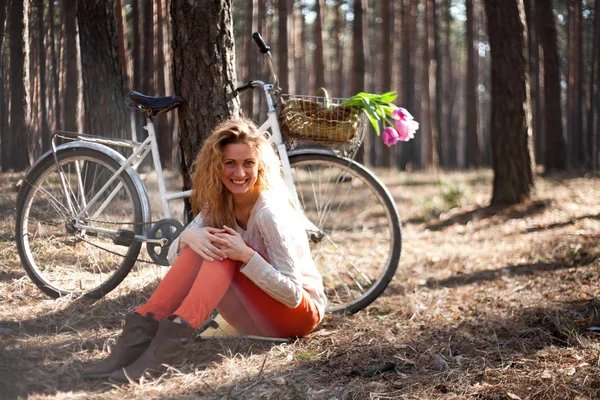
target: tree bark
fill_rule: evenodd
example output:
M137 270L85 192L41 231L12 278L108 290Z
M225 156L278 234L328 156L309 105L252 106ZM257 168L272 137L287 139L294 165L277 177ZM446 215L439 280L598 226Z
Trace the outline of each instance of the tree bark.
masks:
M315 94L320 87L326 88L325 77L325 63L324 58L325 56L323 22L323 15L322 0L315 0L315 9L316 17L314 23L314 39L316 48L314 54L315 57L314 62L315 85L314 90Z
M422 71L422 87L421 108L422 112L421 117L420 131L421 135L421 164L426 168L430 168L434 166L434 154L433 129L430 90L430 77L431 63L430 54L431 40L430 28L431 24L430 19L430 0L425 0L424 6L423 27Z
M10 39L10 68L9 72L10 92L10 137L7 144L10 149L9 167L17 171L25 170L29 165L29 155L28 151L29 145L29 135L26 124L25 115L27 104L26 99L24 79L25 64L23 42L24 23L23 20L24 15L23 2L14 0L9 7L9 13L10 29L9 33Z
M234 95L236 80L234 64L234 40L232 20L232 0L182 0L171 2L171 14L173 34L173 76L175 92L181 95L186 101L186 105L178 109L179 121L179 140L181 159L181 169L185 189L191 188L190 173L195 158L205 139L219 122L239 114L239 101ZM201 25L197 21L206 22Z
M381 47L383 54L383 65L381 77L382 92L392 91L392 79L393 75L392 71L394 54L392 38L393 32L393 17L394 19L393 5L391 0L382 0L380 4L381 5L382 25L382 43ZM382 140L377 140L376 143L377 156L376 165L390 168L393 164L391 157L391 148L385 145Z
M40 133L42 141L42 152L44 152L50 148L50 133L48 124L46 102L46 92L47 88L46 73L46 47L44 44L45 33L44 14L44 0L37 0L38 30L38 36L39 78L39 92L40 114Z
M7 8L10 0L0 0L0 164L1 170L5 172L9 169L10 139L9 132L7 99L6 92L8 86L6 70L6 62L7 58L5 54L5 45L7 41L4 29L5 25Z
M119 51L119 55L121 66L121 73L123 81L123 85L125 94L131 90L130 87L127 64L128 64L127 57L128 48L127 43L127 28L126 19L123 13L124 9L123 4L123 0L116 0L116 14L118 38Z
M402 53L402 65L403 83L404 81L402 98L406 109L414 115L417 120L420 118L417 107L415 84L416 72L413 55L416 49L416 32L418 13L418 3L414 0L404 0L402 10L403 17L402 32L402 40L403 44ZM412 140L402 144L400 165L401 169L412 169L417 161L416 157L417 151L416 141Z
M365 80L366 70L365 59L363 13L363 0L354 0L354 19L352 23L352 65L351 88L352 95L356 94L365 90ZM362 163L365 158L368 162L368 157L364 157L365 149L365 144L364 142L357 152L356 157L357 161ZM368 135L368 129L366 135Z
M79 29L82 67L83 89L83 97L85 110L84 123L84 131L115 138L130 138L125 104L123 94L123 85L118 48L114 1L98 0L86 0L77 4L77 17Z
M589 124L590 130L588 135L591 145L591 156L592 170L597 171L600 167L600 111L600 30L600 1L595 1L594 21L593 58L592 89L593 96L591 98L591 123Z
M540 83L539 46L536 25L536 13L535 0L524 0L527 22L528 32L529 62L530 84L531 110L532 114L532 132L534 140L535 158L537 164L545 164L543 157L543 145L544 141L543 116L541 108Z
M466 96L466 164L467 168L477 168L480 164L480 159L479 142L477 126L477 111L478 107L477 96L477 72L475 54L475 31L474 27L475 21L473 0L466 0L466 12L467 16L466 25L466 39L467 59L465 88Z
M64 49L65 73L63 88L63 126L66 131L78 131L78 118L80 110L78 106L79 76L77 62L78 57L77 44L77 35L76 0L63 0L63 17Z
M61 103L59 95L59 66L60 64L58 60L56 49L55 26L55 21L54 2L49 0L49 12L49 30L50 52L50 65L53 99L52 97L53 111L54 129L58 130L62 129L61 118Z
M278 0L278 10L279 14L278 25L279 32L278 57L278 74L280 85L286 93L291 89L289 87L289 48L288 31L289 33L288 25L289 17L288 0Z
M561 94L560 60L558 50L557 29L551 0L536 0L536 26L541 45L543 70L544 122L545 129L544 142L544 160L546 170L566 170L566 146L563 136Z
M582 35L583 24L582 9L582 0L571 0L569 8L568 27L569 25L568 43L569 55L568 73L567 106L568 164L574 167L579 167L583 165L584 157L583 145L582 114L582 100L583 96L582 85L583 46Z
M337 97L343 97L343 48L341 39L345 16L341 8L342 0L338 0L335 9L334 34L334 50L333 79L332 78L334 91Z
M162 2L167 0L156 0L156 7L155 11L157 15L156 36L157 40L156 69L157 75L156 90L156 94L162 96L167 95L166 91L165 72L165 67L164 38L166 30L166 22L163 13L163 6ZM157 137L161 162L163 167L167 168L171 166L172 157L172 136L168 126L168 114L162 113L156 116Z
M491 76L492 92L491 139L494 175L492 204L512 204L520 202L529 197L533 184L533 166L530 129L530 118L528 86L526 25L523 0L485 0L485 9L488 21L492 66Z
M296 83L296 89L297 94L307 94L308 90L307 83L308 80L306 76L306 59L305 55L306 47L306 25L303 12L306 7L301 3L297 3L298 11L295 19L296 23L295 29L297 36L294 41L295 53L295 71L296 75L295 79Z
M443 91L442 113L444 124L440 136L442 139L443 151L446 155L444 158L447 167L454 168L458 167L457 158L457 136L452 128L452 122L453 116L452 109L454 88L453 79L453 68L451 52L451 29L452 19L450 11L451 0L443 0L443 7L444 32L443 67L443 77L442 81Z
M131 5L132 9L131 13L132 35L132 48L131 52L132 62L132 77L133 85L132 90L140 92L143 92L142 81L142 49L141 26L142 16L140 10L140 0L132 0ZM133 114L135 130L134 128L135 135L134 139L140 140L146 135L142 128L143 121L142 120L143 117L141 113L135 112Z
M437 156L437 165L445 165L444 153L442 144L444 131L443 118L443 61L441 37L441 32L442 27L438 18L441 12L441 9L436 0L433 0L431 13L432 23L432 29L433 51L434 53L432 61L435 66L435 70L433 72L433 76L435 80L434 89L434 121L433 126L435 127L434 134L435 149Z

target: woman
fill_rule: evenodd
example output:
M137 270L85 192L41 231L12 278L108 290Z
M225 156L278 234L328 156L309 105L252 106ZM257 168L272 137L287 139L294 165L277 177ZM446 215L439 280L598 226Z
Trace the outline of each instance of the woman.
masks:
M183 360L185 346L192 334L215 308L228 323L244 334L277 337L299 337L310 333L323 318L326 302L321 277L314 264L300 215L295 211L281 176L281 165L271 145L250 120L229 120L219 125L206 141L195 163L195 171L192 176L193 192L190 200L196 217L169 248L169 260L172 266L147 303L127 315L122 333L110 355L103 361L86 369L83 374L89 377L106 377L121 382L142 377L145 371L155 371L163 364L175 365Z

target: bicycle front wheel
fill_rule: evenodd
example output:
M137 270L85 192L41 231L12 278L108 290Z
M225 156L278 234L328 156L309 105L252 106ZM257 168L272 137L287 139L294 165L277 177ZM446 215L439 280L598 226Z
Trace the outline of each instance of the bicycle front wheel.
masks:
M96 196L109 180L121 166L118 161L99 150L87 148L69 148L57 150L59 169L56 165L53 154L49 154L32 168L22 183L17 201L17 246L22 265L33 282L46 294L53 298L70 295L98 298L115 288L128 274L135 262L142 244L136 240L114 244L115 233L120 229L138 234L143 232L142 209L140 195L132 179L126 171L122 172L115 181L109 184L104 192ZM90 204L89 210L82 216L77 217L86 205ZM76 224L85 225L88 229L78 228Z
M381 182L366 168L352 160L328 154L310 153L289 156L297 194L306 217L318 228L314 231L307 229L313 258L323 278L325 290L328 300L328 313L354 313L369 305L383 292L391 280L398 266L401 252L401 233L400 220L393 199Z

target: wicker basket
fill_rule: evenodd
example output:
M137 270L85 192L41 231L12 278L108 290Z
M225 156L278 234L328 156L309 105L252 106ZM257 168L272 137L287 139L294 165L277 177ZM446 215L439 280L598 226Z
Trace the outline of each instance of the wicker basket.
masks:
M344 99L330 99L325 90L325 96L282 96L282 105L279 116L284 137L289 142L310 142L338 149L349 150L355 150L361 143L364 130L364 121L363 114L359 109L341 105Z

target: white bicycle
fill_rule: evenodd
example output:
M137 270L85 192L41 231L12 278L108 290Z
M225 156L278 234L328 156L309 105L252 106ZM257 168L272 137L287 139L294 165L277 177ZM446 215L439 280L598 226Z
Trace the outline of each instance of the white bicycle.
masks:
M121 283L138 260L167 266L166 256L169 245L183 228L183 224L171 217L169 201L185 199L192 191L172 193L167 192L160 162L153 117L183 104L181 97L152 97L132 92L129 103L145 113L148 138L141 142L61 131L52 136L52 148L34 163L21 183L17 201L17 245L22 264L28 275L44 293L54 298L70 295L100 298ZM257 33L254 38L267 59L275 84L254 80L238 88L238 92L253 88L262 88L268 106L267 119L259 128L268 133L282 161L285 181L304 214L313 257L322 275L329 303L328 312L351 313L361 310L378 297L390 282L398 266L401 250L400 220L393 200L385 187L371 172L350 158L362 139L360 135L351 140L333 143L319 139L314 131L307 138L290 131L289 124L284 126L283 135L277 110L283 101L298 100L297 104L327 101L338 105L340 101L306 96L281 96L269 48ZM157 178L163 219L153 220L148 192L136 169L150 152ZM124 148L133 153L126 159L116 148ZM62 138L67 143L56 145L57 138Z

